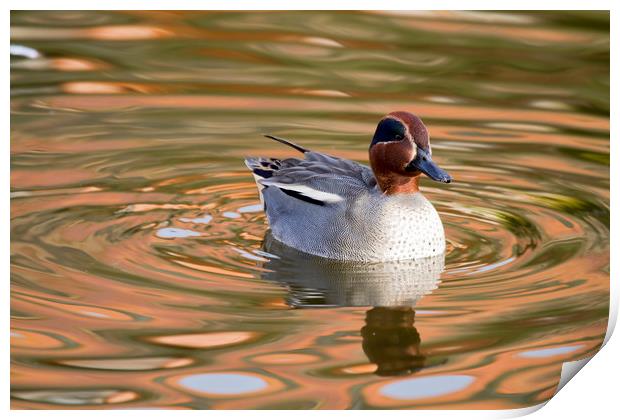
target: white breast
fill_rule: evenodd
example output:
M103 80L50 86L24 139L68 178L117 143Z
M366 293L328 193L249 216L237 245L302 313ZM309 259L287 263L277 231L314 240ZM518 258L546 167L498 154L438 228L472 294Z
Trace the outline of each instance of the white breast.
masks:
M403 260L427 257L442 254L445 250L445 238L443 226L438 214L434 207L420 192L414 195L384 196L385 201L381 205L377 220L378 228L384 233L381 246L376 250L378 254L382 254L382 260L386 261L393 260Z

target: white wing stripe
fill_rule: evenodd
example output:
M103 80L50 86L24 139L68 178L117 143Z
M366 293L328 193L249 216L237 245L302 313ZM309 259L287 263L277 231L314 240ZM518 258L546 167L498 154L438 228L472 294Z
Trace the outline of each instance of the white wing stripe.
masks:
M330 203L334 203L339 202L344 200L344 198L336 194L326 192L314 189L304 185L288 184L272 182L266 182L262 180L263 185L271 185L275 186L279 188L296 191L301 194L307 197L320 201Z

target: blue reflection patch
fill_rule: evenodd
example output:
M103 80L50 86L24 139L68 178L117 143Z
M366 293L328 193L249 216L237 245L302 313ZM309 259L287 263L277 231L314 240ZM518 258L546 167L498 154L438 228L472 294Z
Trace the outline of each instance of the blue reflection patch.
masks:
M213 373L201 374L193 375L182 378L179 382L180 385L191 390L211 394L236 395L260 391L268 386L267 382L260 378L249 374Z
M197 232L191 230L175 228L162 228L157 231L156 235L161 238L182 238L196 236L201 236L201 234Z
M535 350L526 351L519 354L521 357L528 358L539 358L550 357L570 353L582 347L582 345L574 345L572 346L566 346L550 348Z
M458 375L447 375L443 376L436 376L408 379L395 382L386 385L381 388L379 392L383 395L393 399L406 400L411 400L435 397L448 394L462 390L471 384L474 380L472 376Z

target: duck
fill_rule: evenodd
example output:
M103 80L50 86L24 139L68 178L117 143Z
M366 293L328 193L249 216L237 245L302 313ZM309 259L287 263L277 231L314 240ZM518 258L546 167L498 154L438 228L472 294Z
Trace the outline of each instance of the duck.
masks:
M287 246L307 254L339 261L382 262L417 259L443 254L446 246L444 228L438 213L431 203L420 191L419 181L422 174L435 181L450 184L452 177L433 161L429 133L425 125L419 117L407 111L395 111L384 116L379 122L369 146L369 166L350 160L307 149L289 140L270 135L265 136L286 145L303 154L303 158L292 157L284 159L256 157L247 157L244 162L254 176L259 192L260 201L266 214L272 238Z

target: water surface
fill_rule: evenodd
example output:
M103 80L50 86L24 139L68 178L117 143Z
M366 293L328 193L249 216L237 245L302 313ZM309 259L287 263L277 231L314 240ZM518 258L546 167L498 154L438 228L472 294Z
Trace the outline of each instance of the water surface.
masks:
M593 355L602 343L607 323L609 284L609 23L606 13L357 12L359 13L62 12L17 12L12 14L11 103L11 391L13 408L57 409L76 408L518 408L541 403L553 396L563 362ZM253 179L242 163L245 155L285 157L293 152L261 137L264 132L291 138L310 148L367 163L367 144L381 115L400 109L418 113L430 128L435 160L456 179L448 186L423 179L421 188L440 213L446 229L447 255L416 262L365 265L323 263L283 248L269 238Z

